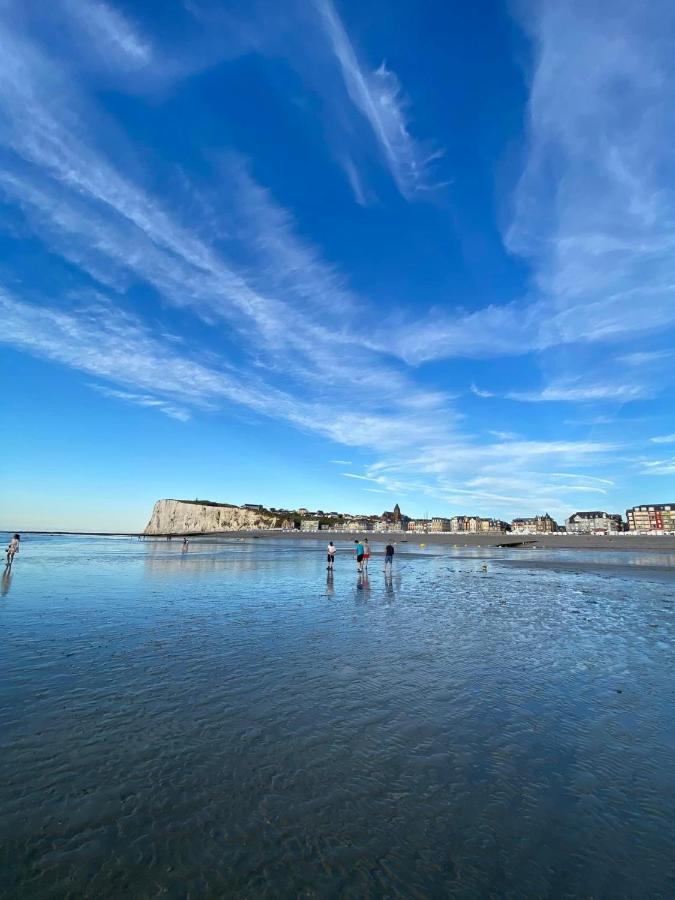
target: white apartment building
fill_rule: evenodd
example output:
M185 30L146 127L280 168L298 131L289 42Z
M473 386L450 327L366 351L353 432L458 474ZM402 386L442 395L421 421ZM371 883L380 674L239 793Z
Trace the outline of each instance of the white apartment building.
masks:
M306 519L301 522L301 531L307 532L320 531L320 521L317 519Z
M616 533L623 530L623 522L620 514L612 514L602 511L581 511L575 513L566 520L566 531L569 533L603 534Z

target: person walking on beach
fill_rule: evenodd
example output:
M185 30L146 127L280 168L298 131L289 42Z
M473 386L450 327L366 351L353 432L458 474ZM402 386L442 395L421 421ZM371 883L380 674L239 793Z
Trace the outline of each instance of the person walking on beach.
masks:
M393 564L394 548L392 544L387 544L385 551L385 562L384 566L386 571L388 565L390 573Z
M363 570L364 547L360 540L355 540L356 547L355 549L357 565L357 571L362 574Z
M189 542L186 536L183 540L182 547L182 552L184 553L188 551L189 546Z
M20 546L20 534L15 533L9 543L6 553L6 564L8 567L12 565L15 555L19 552Z
M368 568L368 564L371 554L370 547L367 537L364 540L364 556L363 565L366 572Z
M327 548L327 569L332 572L333 569L336 549L332 541L330 541Z

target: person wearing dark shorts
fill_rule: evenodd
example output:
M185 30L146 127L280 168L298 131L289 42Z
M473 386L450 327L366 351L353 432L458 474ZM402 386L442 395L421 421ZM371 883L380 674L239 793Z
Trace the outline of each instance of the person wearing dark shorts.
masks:
M385 551L385 571L388 564L391 568L393 563L394 549L393 544L387 544Z
M357 566L357 571L362 573L363 569L364 549L363 545L360 540L355 540L356 548L355 547Z
M327 548L327 569L332 570L333 568L336 549L332 541L330 541Z

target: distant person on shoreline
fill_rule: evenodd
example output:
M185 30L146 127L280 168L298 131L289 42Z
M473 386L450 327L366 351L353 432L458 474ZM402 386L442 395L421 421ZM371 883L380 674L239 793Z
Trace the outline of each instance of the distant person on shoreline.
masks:
M182 545L182 549L181 547L183 553L187 552L189 547L189 541L186 537L185 539L184 537Z
M327 569L331 571L333 570L336 549L333 542L330 541L327 548Z
M355 539L354 543L356 544L355 552L356 554L357 570L360 574L363 570L364 547L360 540Z
M8 567L12 565L15 555L19 552L20 546L20 534L15 533L9 543L6 553L6 564Z
M385 551L385 572L388 565L390 568L390 573L393 564L394 548L392 544L387 544Z
M367 537L364 540L364 558L363 562L364 568L367 572L368 567L368 563L371 555L370 547Z

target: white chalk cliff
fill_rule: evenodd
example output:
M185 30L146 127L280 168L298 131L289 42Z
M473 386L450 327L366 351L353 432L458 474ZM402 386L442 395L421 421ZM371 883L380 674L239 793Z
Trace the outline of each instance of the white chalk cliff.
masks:
M149 522L144 531L146 535L196 533L222 531L234 531L271 528L276 524L276 518L271 514L263 510L252 510L226 504L168 499L163 499L156 502Z

